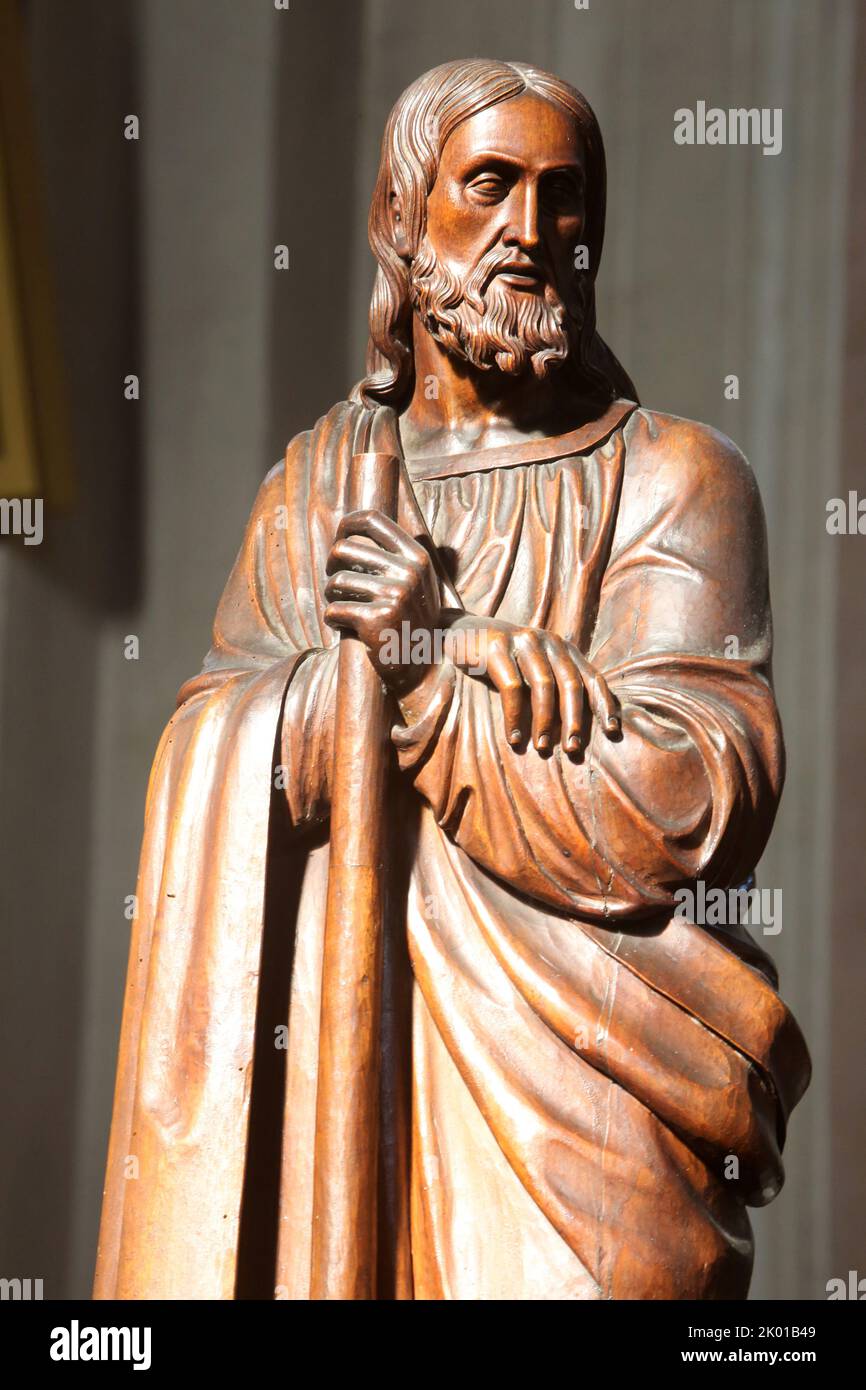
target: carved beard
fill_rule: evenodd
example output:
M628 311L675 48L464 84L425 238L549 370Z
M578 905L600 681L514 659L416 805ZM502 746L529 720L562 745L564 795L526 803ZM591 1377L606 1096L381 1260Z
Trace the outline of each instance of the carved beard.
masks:
M571 346L567 308L554 287L546 281L542 293L519 293L503 282L494 272L514 260L514 253L499 245L485 255L464 283L438 259L425 234L413 261L410 276L410 299L432 336L451 352L484 370L497 366L501 371L518 376L530 366L537 379L545 378L552 367L565 362Z

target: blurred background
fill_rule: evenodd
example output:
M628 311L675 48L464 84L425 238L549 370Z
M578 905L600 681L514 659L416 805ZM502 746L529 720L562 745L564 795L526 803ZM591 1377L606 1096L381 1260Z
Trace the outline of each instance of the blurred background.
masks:
M398 92L421 72L450 57L495 56L549 67L584 91L601 120L609 164L607 239L599 283L599 325L650 406L708 422L732 436L752 461L767 507L776 634L775 677L788 745L788 788L758 883L783 889L783 931L767 943L815 1061L812 1087L791 1121L783 1194L753 1217L758 1247L753 1298L825 1298L827 1279L866 1272L864 1056L866 769L866 536L827 534L827 501L866 486L861 454L866 414L866 183L857 176L866 134L866 6L842 0L589 0L347 0L102 0L2 0L4 63L15 62L18 108L4 122L2 174L28 184L33 236L5 218L35 304L30 424L46 510L42 545L0 536L0 886L5 964L0 974L4 1137L0 1152L0 1276L42 1278L46 1297L88 1297L92 1276L129 932L124 899L133 893L149 763L181 682L200 668L217 603L260 480L296 431L308 427L361 376L373 266L365 230L384 119ZM783 151L674 144L674 110L706 105L783 108ZM274 246L289 247L289 269L275 269ZM725 399L725 377L739 377L739 399Z

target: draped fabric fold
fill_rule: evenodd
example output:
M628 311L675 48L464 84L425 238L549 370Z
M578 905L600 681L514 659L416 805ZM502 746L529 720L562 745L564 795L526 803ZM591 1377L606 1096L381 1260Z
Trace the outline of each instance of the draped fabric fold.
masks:
M382 1160L382 1298L740 1298L747 1291L753 1250L746 1206L764 1203L780 1189L786 1119L808 1083L809 1058L796 1024L777 993L772 963L745 931L688 923L674 912L674 892L685 884L736 887L756 864L770 831L783 780L783 747L770 680L771 635L763 519L751 471L729 441L700 425L624 408L573 451L534 445L529 463L514 455L401 482L400 524L435 544L446 606L552 630L576 643L605 675L622 704L622 736L614 741L594 727L582 758L509 747L495 691L446 662L427 713L413 726L395 725L393 936L386 950ZM286 1017L268 1018L259 1038L285 1025L287 1035L275 1282L279 1297L308 1297L318 1029L336 643L322 619L325 568L364 411L344 402L294 443L263 484L215 622L213 647L164 734L150 781L95 1290L98 1296L235 1298L247 1159L269 838L276 824L295 849L294 952Z

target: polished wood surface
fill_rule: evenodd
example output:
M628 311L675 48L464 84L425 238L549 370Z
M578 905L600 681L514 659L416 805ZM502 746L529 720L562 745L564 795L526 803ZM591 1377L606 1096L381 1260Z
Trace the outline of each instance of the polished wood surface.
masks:
M747 1296L754 1251L748 1211L779 1193L788 1119L810 1081L809 1055L754 922L681 913L680 893L733 895L755 868L771 832L784 781L784 743L772 685L772 631L765 527L757 483L737 446L710 427L648 408L596 326L595 287L605 228L605 165L601 134L586 100L569 84L529 66L474 59L424 73L397 101L387 124L368 228L377 263L366 377L290 447L262 484L218 612L205 668L183 687L156 756L148 796L95 1285L96 1297L339 1299L721 1299Z
M387 820L384 802L390 751L390 694L370 660L365 643L348 631L341 636L337 685L328 885L325 916L315 1158L311 1297L319 1299L360 1299L372 1297L375 1290L380 1026ZM352 512L374 508L387 516L396 516L399 458L392 454L362 452L353 456L349 500Z

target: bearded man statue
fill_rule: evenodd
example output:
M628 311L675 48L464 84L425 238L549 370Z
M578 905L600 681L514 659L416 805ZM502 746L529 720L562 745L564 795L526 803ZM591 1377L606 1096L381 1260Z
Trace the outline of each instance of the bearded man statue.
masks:
M810 1059L766 953L739 920L693 921L677 907L685 890L735 890L748 881L769 837L783 783L783 744L772 684L766 541L759 491L743 454L713 428L641 407L633 384L596 329L595 289L605 222L605 164L600 129L586 100L566 82L524 64L479 60L445 64L420 78L398 99L387 124L368 228L377 267L366 377L266 474L220 606L203 671L182 688L150 776L95 1288L98 1298L311 1298L317 1091L326 1059L319 1029L340 633L362 641L390 700L392 769L383 806L356 805L355 816L385 815L390 839L379 1058L377 1248L371 1297L406 1299L721 1299L746 1297L754 1252L748 1210L779 1192L787 1118L808 1084ZM401 456L397 512L347 505L352 458L363 449Z

